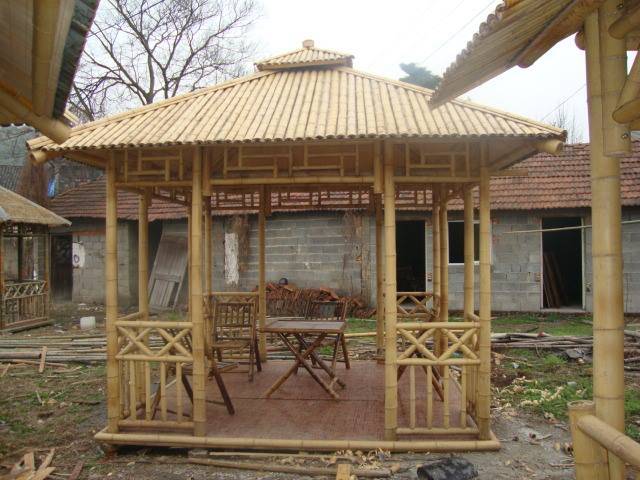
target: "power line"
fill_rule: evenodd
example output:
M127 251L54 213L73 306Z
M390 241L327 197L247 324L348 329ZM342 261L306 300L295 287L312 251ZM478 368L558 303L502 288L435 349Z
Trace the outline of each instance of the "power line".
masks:
M477 13L455 32L450 36L441 44L432 51L428 56L423 59L420 63L423 64L437 53L449 43L453 39L458 35L481 15L485 12L488 7L495 3L495 0L491 0Z
M541 121L545 120L548 117L559 109L586 87L586 83L585 83L580 86L580 87L567 97L549 112L541 118Z

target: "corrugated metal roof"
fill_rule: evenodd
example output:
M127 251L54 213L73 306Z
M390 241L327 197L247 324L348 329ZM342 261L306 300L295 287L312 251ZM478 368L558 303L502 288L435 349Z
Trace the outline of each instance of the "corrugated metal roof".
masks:
M255 64L258 70L275 70L301 67L339 65L351 67L352 63L353 55L338 52L329 50L316 48L312 40L305 40L303 43L303 48L268 58L260 61Z
M369 138L466 138L494 136L499 137L562 138L563 130L529 119L465 101L453 101L436 108L430 107L431 90L365 73L343 66L320 66L311 68L267 70L73 128L70 139L59 145L44 136L29 142L29 148L59 151L69 150L199 144L298 141Z
M456 97L517 65L527 68L559 41L574 33L581 28L587 15L601 4L604 0L504 0L496 8L480 26L478 31L457 56L455 60L446 70L432 100L434 105Z
M70 222L51 211L5 188L0 187L0 223L9 222L14 223L33 224L53 226L70 225Z

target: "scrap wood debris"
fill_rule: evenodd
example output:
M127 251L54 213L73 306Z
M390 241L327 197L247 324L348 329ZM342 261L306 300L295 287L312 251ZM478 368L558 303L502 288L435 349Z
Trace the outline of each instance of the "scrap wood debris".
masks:
M267 283L266 289L267 302L279 310L277 314L296 316L304 316L304 310L310 301L344 301L347 306L346 317L365 318L372 318L375 314L375 309L367 307L360 297L352 296L340 296L332 289L323 287L319 288L299 288L292 284L282 285L275 283Z
M39 467L36 468L36 459L33 450L27 453L17 462L11 467L9 473L4 475L0 475L0 480L46 480L55 469L56 468L50 466L53 460L55 449L51 449L41 463Z

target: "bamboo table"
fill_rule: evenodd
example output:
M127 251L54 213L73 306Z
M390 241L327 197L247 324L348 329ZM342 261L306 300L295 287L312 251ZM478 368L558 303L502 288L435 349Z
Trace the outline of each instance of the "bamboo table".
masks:
M273 318L261 331L265 333L277 334L282 341L295 357L296 361L267 391L264 395L268 398L300 367L304 367L315 381L330 395L335 399L340 398L333 388L336 383L342 388L346 386L343 381L339 379L332 368L325 363L315 351L320 346L327 335L333 335L342 334L346 327L346 322L334 321L310 321L282 318ZM329 384L315 372L310 360L326 372L330 379ZM298 346L295 345L290 337L297 340ZM310 337L315 337L314 341L310 341Z

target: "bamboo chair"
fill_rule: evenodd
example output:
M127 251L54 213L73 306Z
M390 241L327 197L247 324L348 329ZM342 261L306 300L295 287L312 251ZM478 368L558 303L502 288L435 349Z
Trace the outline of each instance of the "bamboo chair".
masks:
M222 362L223 358L223 352L226 350L234 352L243 353L248 350L249 356L249 363L248 368L249 382L253 380L255 366L260 373L262 369L258 351L258 342L256 330L255 302L216 302L214 309L214 327L212 343L212 355Z
M310 321L335 321L344 322L346 315L346 303L343 301L310 301L306 309L305 316L305 320ZM338 349L341 348L346 369L350 369L350 364L346 340L343 334L339 334L334 337L327 337L328 341L327 343L333 347L332 360L332 367L335 371Z

